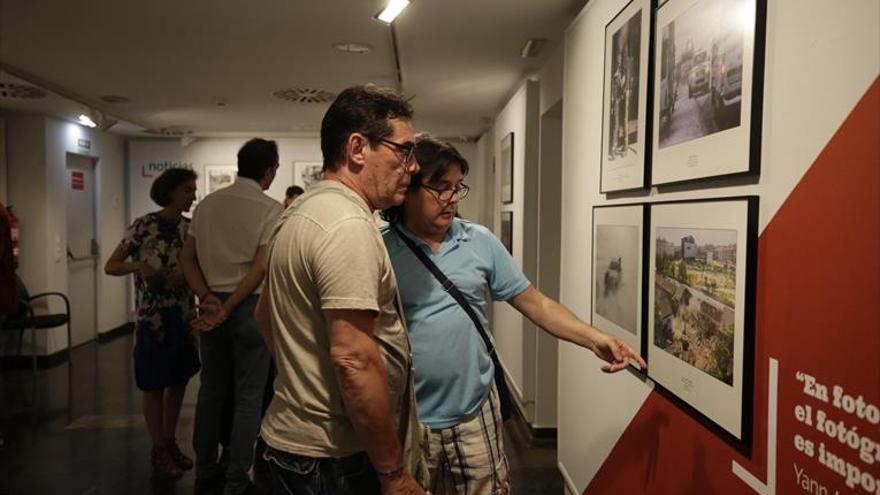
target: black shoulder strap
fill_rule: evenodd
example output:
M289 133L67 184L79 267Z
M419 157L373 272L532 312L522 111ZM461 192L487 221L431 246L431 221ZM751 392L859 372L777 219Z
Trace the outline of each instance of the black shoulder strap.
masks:
M401 231L396 224L390 224L391 229L393 229L396 234L425 266L428 270L440 283L442 287L464 310L469 316L481 337L486 347L487 351L494 361L496 360L494 345L493 345L473 308L454 283L449 280L445 275L412 240Z

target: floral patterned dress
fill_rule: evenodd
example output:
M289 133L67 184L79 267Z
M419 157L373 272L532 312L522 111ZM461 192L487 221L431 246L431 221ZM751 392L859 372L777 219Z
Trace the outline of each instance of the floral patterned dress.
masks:
M137 387L144 391L157 390L185 382L199 371L200 366L195 339L190 330L190 322L194 316L194 297L187 287L178 288L164 287L151 290L144 279L136 272L135 279L137 313L136 340L134 350L135 376ZM156 270L179 271L179 255L191 220L181 217L169 220L161 217L158 213L150 213L135 220L126 233L122 241L123 253L134 261L143 261Z

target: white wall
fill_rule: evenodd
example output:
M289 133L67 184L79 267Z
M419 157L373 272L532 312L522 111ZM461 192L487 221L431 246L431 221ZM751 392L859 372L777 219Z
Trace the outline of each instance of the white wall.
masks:
M106 276L100 268L124 232L124 143L120 137L52 118L33 115L12 114L7 118L9 203L15 205L17 214L21 220L21 259L19 273L32 293L51 291L66 293L77 289L67 286L65 189L68 185L66 171L67 153L82 154L96 159L97 230L101 253L101 264L98 268L97 299L98 303L97 332L105 332L128 322L124 279ZM38 332L35 349L38 355L51 354L67 347L67 336L63 326L48 331ZM64 304L52 297L43 311L62 312ZM79 146L79 140L89 140L90 146L87 150Z
M536 80L540 81L540 93L539 114L543 115L562 99L563 95L563 86L565 47L564 43L559 43L553 50L545 63L535 76Z
M762 231L825 144L880 71L880 4L874 0L850 1L844 9L839 2L828 0L780 0L769 3L765 70L762 169L757 184L717 181L704 184L653 190L643 196L608 198L598 193L605 24L628 2L624 0L596 0L589 2L566 33L563 126L562 302L581 316L590 314L591 286L589 282L592 238L587 214L595 205L625 202L705 198L755 194L760 196L760 227ZM651 390L649 386L628 373L605 375L599 372L600 362L590 352L562 343L559 354L559 423L558 460L570 490L580 493L589 483Z
M18 274L33 293L42 292L49 289L49 276L50 266L48 262L50 249L48 225L48 213L45 203L48 199L47 192L45 158L45 130L44 118L30 115L11 115L6 119L7 143L7 152L8 204L13 205L20 224L20 256Z
M540 116L540 130L539 195L537 208L539 216L538 226L535 236L538 243L537 255L538 263L538 272L533 284L550 299L558 300L559 294L560 268L561 211L562 137L562 118L561 111L562 101L556 104ZM535 414L533 425L539 427L557 427L558 340L547 332L537 331L535 340L536 360Z
M485 212L491 212L494 231L500 233L500 212L512 210L514 218L514 258L524 273L533 284L553 297L558 293L559 242L542 242L547 234L546 240L559 235L554 215L558 217L561 119L548 120L552 128L548 132L556 132L556 138L542 144L541 116L553 108L558 114L563 91L562 81L564 52L561 44L553 50L544 66L536 73L528 78L496 117L492 133L484 135L480 142L490 141L495 159L495 168L492 179L494 194L492 200L484 205ZM533 427L551 428L556 426L557 402L557 340L539 329L506 303L493 304L495 335L500 357L526 419ZM500 143L509 132L514 132L514 202L503 206L500 201L501 158ZM541 151L551 141L557 149ZM542 170L542 160L548 160L547 171Z
M149 188L158 173L150 174L147 170L148 163L175 162L188 164L199 174L197 195L201 198L205 193L206 186L204 169L206 165L221 165L236 166L238 149L251 137L241 138L213 138L199 139L185 147L179 139L131 139L128 144L129 190L129 221L159 208L149 199ZM315 136L272 138L277 142L279 150L279 166L276 177L267 194L280 202L283 201L286 188L293 184L293 162L298 161L322 162L319 137Z
M533 228L536 221L536 212L526 207L526 201L534 202L537 185L534 177L537 160L537 123L538 93L537 82L527 80L514 95L495 119L493 144L495 160L493 223L496 234L500 233L500 211L513 211L513 256L517 264L531 280L534 276L535 252L535 242L526 243L525 226ZM493 308L493 330L500 359L507 373L511 387L528 421L532 421L534 414L535 364L534 349L535 327L506 303L494 303ZM513 204L502 205L500 199L501 175L501 142L510 132L514 132L513 158L514 162L513 185Z
M467 183L474 183L474 189L479 182L480 196L473 198L468 198L468 202L479 210L473 218L481 224L494 230L495 206L495 175L497 166L494 154L494 132L490 129L483 133L476 143L476 166L472 162L470 176Z

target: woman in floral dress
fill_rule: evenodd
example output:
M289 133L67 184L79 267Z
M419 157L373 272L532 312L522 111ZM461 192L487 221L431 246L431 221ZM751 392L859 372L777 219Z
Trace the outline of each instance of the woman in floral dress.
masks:
M181 215L190 209L195 199L196 175L191 169L167 169L152 184L150 196L162 209L136 219L105 265L106 274L121 276L134 273L137 307L136 341L134 349L135 379L137 387L143 391L143 412L152 442L151 461L155 477L176 479L193 466L192 460L182 454L175 439L176 428L186 386L190 378L198 372L200 365L195 343L189 324L193 317L194 300L178 264L178 258L190 221Z

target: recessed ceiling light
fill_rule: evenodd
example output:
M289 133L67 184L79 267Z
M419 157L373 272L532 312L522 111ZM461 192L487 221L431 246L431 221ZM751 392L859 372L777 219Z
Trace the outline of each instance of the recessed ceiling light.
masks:
M387 24L391 24L406 7L410 4L410 0L389 0L385 8L380 13L375 16L375 18Z
M333 49L347 53L360 54L364 54L368 53L372 50L372 46L368 44L353 42L341 42L333 45Z
M96 127L97 125L89 116L82 114L78 116L78 123L85 126L92 128Z
M123 96L115 95L106 95L100 97L101 100L108 103L115 104L130 103L131 99L127 97Z

